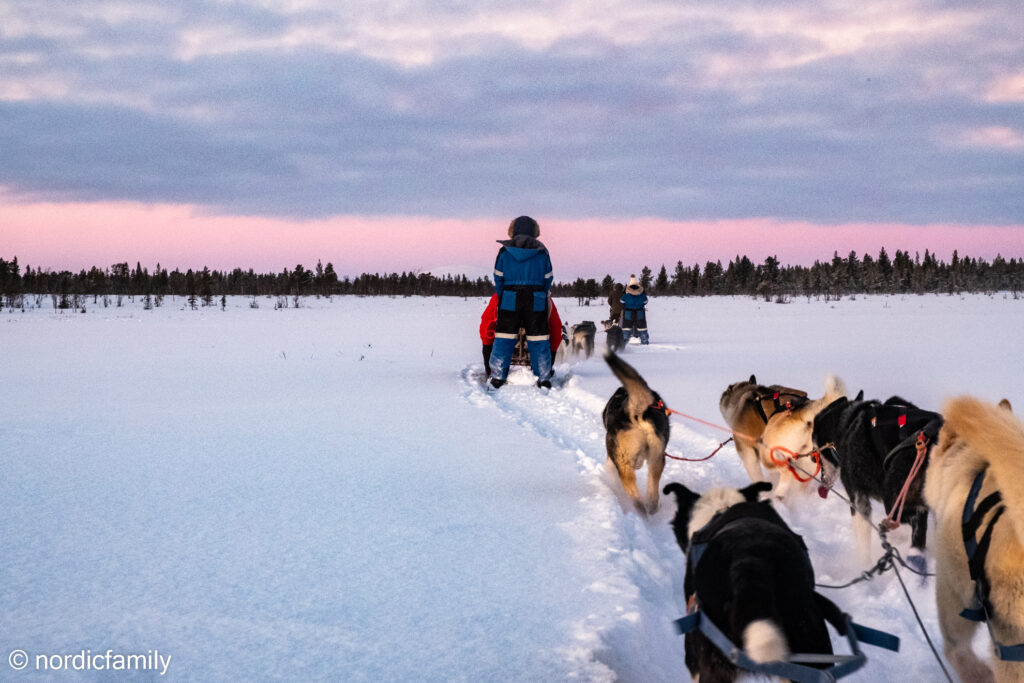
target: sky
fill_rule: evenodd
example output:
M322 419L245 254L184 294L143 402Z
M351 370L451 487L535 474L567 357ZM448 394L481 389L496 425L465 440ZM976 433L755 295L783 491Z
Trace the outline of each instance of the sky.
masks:
M131 0L83 0L73 3L0 0L0 256L55 269L140 261L146 266L278 269L323 260L343 273L427 270L447 266L486 273L510 219L525 213L536 218L560 276L623 274L646 265L726 261L738 254L805 264L839 253L929 249L941 256L1024 257L1024 19L1017 0L994 0L983 3L799 0L770 6L753 1L541 0L526 2L255 0L156 3Z

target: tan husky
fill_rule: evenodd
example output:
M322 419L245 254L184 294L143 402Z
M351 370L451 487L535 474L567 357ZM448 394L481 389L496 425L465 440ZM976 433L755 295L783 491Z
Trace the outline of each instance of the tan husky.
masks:
M772 492L775 498L784 499L791 489L806 490L816 466L811 458L806 456L814 450L812 438L814 417L832 402L846 395L846 387L842 380L831 375L826 378L824 395L820 399L811 400L791 410L778 412L769 419L755 447L761 465L769 469L778 480ZM799 480L790 468L790 464L800 472ZM786 454L793 454L804 457L793 459Z
M758 384L755 375L751 375L749 380L731 384L723 393L720 399L720 412L733 433L735 448L752 483L765 480L754 445L763 432L766 424L770 417L780 410L799 405L806 401L807 394L803 391L779 385L766 386Z
M605 407L602 416L606 432L607 461L614 467L625 491L641 514L653 513L658 509L661 476L665 463L665 449L670 436L670 423L660 396L651 389L635 369L612 352L607 352L604 357L612 371L622 384L611 397ZM641 501L637 487L635 472L646 463L648 467L647 476L647 498Z
M997 406L967 396L949 400L942 412L945 420L927 470L924 495L936 518L936 598L946 657L963 681L1024 681L1024 662L1011 662L993 658L993 670L977 657L971 646L978 623L961 616L962 611L984 606L988 612L990 632L995 641L1008 647L1024 643L1024 424L1011 413L1007 401ZM969 568L967 541L978 541L975 562L988 586L987 599L978 601ZM970 492L980 478L980 488L969 504ZM984 536L991 536L987 552L982 551ZM977 523L964 524L965 513Z

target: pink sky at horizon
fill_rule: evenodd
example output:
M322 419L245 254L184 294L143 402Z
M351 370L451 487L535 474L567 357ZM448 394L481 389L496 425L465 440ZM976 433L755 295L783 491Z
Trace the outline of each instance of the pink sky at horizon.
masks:
M0 199L0 258L17 257L21 267L74 271L126 262L152 269L158 263L170 270L207 267L222 270L238 267L264 272L331 262L339 274L353 276L365 272L403 272L457 268L471 276L488 274L497 250L496 240L504 238L509 218L449 219L408 216L341 216L318 220L291 220L278 218L213 215L193 206L165 204L20 202ZM689 266L746 255L757 264L774 255L784 264L807 265L852 251L876 255L883 245L891 257L897 249L923 254L926 248L947 261L955 248L960 255L990 260L1000 253L1006 259L1024 257L1024 226L989 226L870 224L821 225L767 218L707 221L674 221L656 218L559 220L535 216L541 224L541 238L551 252L557 282L609 274L622 280L646 265L656 272L663 263L671 271L678 260Z

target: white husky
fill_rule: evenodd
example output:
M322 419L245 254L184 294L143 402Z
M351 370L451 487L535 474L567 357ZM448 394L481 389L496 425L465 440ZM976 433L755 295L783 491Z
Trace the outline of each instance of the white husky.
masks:
M809 401L798 408L777 413L769 419L760 438L754 446L761 464L772 472L773 479L778 478L772 495L783 500L791 490L805 490L815 468L813 461L807 457L796 460L787 457L787 453L805 456L814 450L812 439L813 422L816 415L832 402L847 394L846 386L840 378L830 375L825 380L825 393L821 398ZM790 468L790 463L794 468L799 467L799 480Z
M1024 425L1010 412L1008 402L997 406L967 396L948 401L943 411L945 421L926 472L925 497L936 516L936 593L939 619L946 657L962 680L977 683L984 681L1024 681L1024 662L993 661L994 673L971 649L972 638L979 623L961 617L962 610L975 607L975 584L970 575L963 523L965 507L982 510L977 516L981 522L970 536L981 539L989 532L992 538L987 553L983 555L983 577L988 583L989 626L995 641L1008 646L1024 643ZM980 472L986 473L972 506L966 504L973 484ZM1001 496L990 509L983 502L997 491Z

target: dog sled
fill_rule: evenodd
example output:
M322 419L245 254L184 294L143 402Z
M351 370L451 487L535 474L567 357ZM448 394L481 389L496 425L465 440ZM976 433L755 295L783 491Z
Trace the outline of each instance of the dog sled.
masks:
M857 624L833 603L822 595L815 595L825 608L825 618L839 634L846 637L852 654L791 654L785 661L755 662L739 647L735 644L699 609L676 621L677 628L682 635L699 630L737 668L751 672L774 676L802 683L829 683L852 673L863 667L867 660L860 648L861 642L897 652L901 641L897 636Z
M520 327L515 347L511 359L511 365L516 366L530 366L530 360L525 328Z

